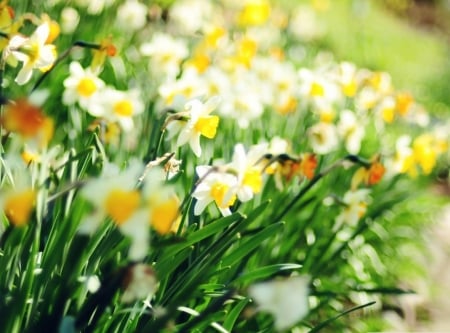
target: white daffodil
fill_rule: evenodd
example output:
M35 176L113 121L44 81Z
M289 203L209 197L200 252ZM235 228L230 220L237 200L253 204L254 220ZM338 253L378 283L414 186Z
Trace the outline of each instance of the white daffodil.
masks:
M261 159L267 152L268 144L264 143L264 144L255 145L250 148L248 152L246 152L244 146L240 144L235 145L232 161L227 167L228 168L237 174L237 182L238 182L236 194L240 201L244 202L253 198L254 194L259 193L262 189L263 184L262 169Z
M342 203L346 206L345 207L342 212L336 217L334 230L339 229L342 224L346 224L350 226L355 226L358 222L362 216L364 216L367 210L367 202L368 204L370 189L359 189L357 190L353 190L347 191L342 199Z
M166 180L167 174L166 170L158 166L156 166L146 173L143 190L144 199L147 204L149 213L149 224L160 234L165 234L177 231L180 218L180 202L172 186L166 184Z
M87 182L81 191L81 195L93 205L94 209L93 213L85 218L79 228L79 233L92 234L96 230L106 217L110 217L122 233L131 239L131 246L128 254L130 259L135 260L141 260L147 253L149 242L149 234L148 213L146 209L142 207L142 198L141 194L135 187L137 181L143 170L143 166L137 162L131 162L130 167L121 173L116 166L110 164L106 164L103 174L98 178Z
M70 76L64 80L63 84L65 88L63 95L63 103L67 105L71 105L78 102L80 106L91 112L89 105L93 98L106 84L89 68L84 69L79 62L72 62L69 67Z
M248 71L242 70L235 73L238 79L231 83L232 87L231 91L225 92L220 110L220 114L228 118L231 118L235 120L240 128L247 128L250 124L253 121L260 118L263 113L264 109L259 88L261 88L261 83L259 79Z
M358 154L360 150L361 146L362 139L364 138L365 132L363 124L359 122L354 112L350 110L343 110L340 114L340 118L337 127L338 132L342 139L344 140L347 151L352 154Z
M204 136L209 139L213 139L215 137L219 121L219 117L214 115L210 115L211 113L216 107L219 101L219 98L212 98L204 103L197 99L192 100L186 103L183 111L176 115L174 119L169 122L167 126L168 136L169 139L178 134L177 142L176 144L178 147L188 143L196 156L200 156L202 152L200 144L200 136Z
M167 78L174 78L180 70L180 64L189 54L188 48L186 44L183 40L174 38L168 34L160 33L155 33L151 41L147 43L143 43L140 48L140 51L142 55L150 57L149 69L153 72L157 72L158 74L162 74Z
M8 45L5 50L4 57L7 58L10 56L23 63L23 67L19 72L15 80L17 84L22 85L28 82L31 78L33 69L36 68L44 72L50 69L56 59L56 49L54 45L50 44L45 44L50 32L50 28L48 22L45 22L37 27L33 34L29 37L25 37L20 35L13 36L10 40Z
M147 6L135 0L129 0L119 6L117 10L116 22L117 26L125 31L135 31L140 29L144 27L146 23L146 18L148 10Z
M311 146L314 152L318 154L326 154L332 151L337 147L338 143L338 135L337 130L335 125L330 123L324 122L320 122L309 128L308 133L308 138L309 136Z
M182 1L177 1L172 4L170 13L171 21L174 25L178 27L180 32L188 35L197 33L213 22L214 20L220 18L216 15L217 11L214 7L214 3L201 0L180 0Z
M215 202L222 215L226 216L232 214L229 207L234 204L236 197L237 179L234 175L221 171L215 170L214 167L208 166L196 166L196 172L199 178L199 182L192 195L197 201L194 208L194 214L199 216L210 202Z
M181 77L174 80L168 80L164 83L159 86L158 91L159 95L162 97L164 105L172 106L177 103L181 100L186 101L202 96L206 95L208 91L205 80L202 78L194 68L187 68L183 73Z
M332 105L342 98L342 94L337 84L327 76L327 72L313 71L306 68L301 68L298 73L300 82L299 85L299 92L301 97L314 105Z
M304 276L292 276L285 279L258 283L250 286L248 291L249 295L256 303L259 311L270 313L274 319L274 324L276 331L283 331L293 326L306 316L309 310L308 299L308 290L309 278Z
M144 110L144 105L142 101L138 90L120 91L110 87L104 87L93 99L89 106L88 112L97 117L101 117L112 123L117 122L124 131L131 131L134 127L134 122L133 118L137 115L141 114Z
M361 82L360 78L358 76L357 68L355 64L347 62L342 62L337 66L336 81L340 84L341 88L343 94L348 97L354 97L358 90Z
M78 12L75 8L71 7L66 7L62 9L60 16L61 31L65 34L71 34L75 31L78 26L80 20L80 16Z

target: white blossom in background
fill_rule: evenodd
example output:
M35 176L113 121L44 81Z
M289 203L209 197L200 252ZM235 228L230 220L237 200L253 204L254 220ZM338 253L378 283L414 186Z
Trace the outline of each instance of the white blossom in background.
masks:
M75 4L81 7L85 7L89 15L98 15L102 13L104 9L109 7L115 3L115 0L94 0L96 1L88 0L75 0Z
M180 78L176 79L169 78L168 80L160 85L158 89L159 94L163 100L163 104L167 106L171 106L181 100L187 101L196 98L200 98L207 95L208 89L206 85L205 79L199 75L197 71L193 68L187 68L183 73Z
M307 5L300 5L296 7L290 20L288 28L291 33L298 38L303 41L309 41L317 39L321 37L325 32L324 26L321 24L320 20L317 16L317 14L311 6Z
M260 94L261 82L256 76L245 70L234 73L237 77L231 80L231 90L227 92L223 95L223 101L219 110L220 114L227 118L231 118L235 120L240 128L248 128L252 120L259 119L264 110L263 102Z
M334 124L325 122L319 122L309 128L307 133L311 147L315 153L320 154L326 154L336 149L339 143L339 139L336 127Z
M117 122L124 131L130 131L135 127L133 118L143 112L145 107L141 97L140 91L136 89L132 89L127 91L120 91L110 87L105 87L95 97L87 111L97 117L101 117L112 123Z
M302 68L298 71L299 81L299 93L301 97L314 106L320 104L332 105L341 100L343 96L337 83L332 80L326 72L318 70L314 71L306 68Z
M359 189L357 190L350 190L345 193L343 199L342 197L342 202L345 206L340 214L336 217L335 222L334 231L338 230L344 223L350 226L355 226L361 218L366 214L369 197L370 189Z
M80 16L78 12L75 8L71 7L66 7L62 9L60 16L60 20L61 32L65 34L71 34L75 31L78 26L80 20Z
M147 14L148 10L147 6L140 2L136 0L128 0L119 6L117 10L116 22L117 26L125 31L136 31L144 27L146 23L147 19Z
M143 43L140 47L140 51L143 56L149 57L149 70L154 73L162 75L162 82L164 77L169 78L175 78L179 72L181 63L190 54L186 42L182 39L177 39L168 34L160 32L156 32L153 36L150 42Z
M357 118L356 114L350 110L341 110L339 121L337 125L337 129L340 136L343 140L347 151L352 154L358 154L360 150L361 146L362 139L364 138L365 132L364 126Z
M200 0L181 0L173 3L173 4L170 8L170 20L178 27L180 32L184 34L192 34L196 32L202 31L213 22L217 24L220 22L213 21L215 10L212 2Z
M273 316L274 320L274 324L276 331L282 331L288 329L296 324L308 314L309 310L308 299L309 289L308 287L310 278L305 276L292 276L288 278L257 283L250 286L248 290L248 294L256 302L258 311L267 312Z

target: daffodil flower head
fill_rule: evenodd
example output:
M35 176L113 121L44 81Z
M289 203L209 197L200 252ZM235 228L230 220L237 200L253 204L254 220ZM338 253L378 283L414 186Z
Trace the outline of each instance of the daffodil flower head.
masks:
M87 233L91 233L96 230L98 226L105 217L110 217L114 222L119 227L127 223L130 218L137 212L140 207L141 201L141 194L135 187L138 179L144 167L136 161L131 163L129 168L122 172L118 169L116 165L108 163L105 166L102 174L99 178L88 181L81 191L81 195L94 206L94 214L89 217L88 222L84 223L80 226L80 232Z
M102 40L97 48L93 50L93 57L91 63L91 67L94 72L98 73L102 71L104 63L108 57L112 57L116 56L117 52L117 47L113 44L111 36Z
M262 25L268 20L271 10L270 6L270 2L266 0L247 0L244 2L244 6L238 17L238 21L240 25L246 26L257 25Z
M356 189L347 191L344 195L341 202L344 207L343 211L336 217L335 223L334 230L337 230L344 223L350 226L355 226L358 222L366 213L369 200L370 189Z
M3 193L0 193L0 206L4 213L8 219L14 226L21 227L27 225L34 207L36 199L36 191L31 188L25 188L21 189L12 189Z
M182 112L176 116L174 121L169 121L167 128L169 134L168 138L170 138L177 134L178 134L176 145L179 147L187 143L188 143L196 156L201 156L202 150L200 144L200 137L203 136L209 139L212 139L216 136L217 128L219 124L219 117L215 115L211 115L211 113L217 106L219 102L219 98L211 98L204 103L198 99L191 100L186 103Z
M80 63L74 61L69 65L70 76L64 80L63 84L65 88L63 95L63 103L67 105L71 105L77 102L85 109L90 110L89 104L93 99L105 85L105 84L90 67L85 69L81 65Z
M6 130L20 134L22 138L31 143L35 143L39 147L45 147L53 136L54 128L53 120L45 115L39 107L32 104L27 99L18 99L20 100L10 102L6 107L3 115L0 120L0 122Z
M339 141L337 129L335 125L321 121L314 125L309 128L307 134L310 140L310 144L314 152L318 154L326 154L336 149Z
M163 168L156 166L149 171L146 175L143 190L143 194L149 210L149 216L150 224L158 233L163 235L172 232L176 232L180 218L180 201L172 186L166 183L167 172Z
M250 286L248 290L249 296L256 302L258 311L270 313L273 316L275 329L277 331L283 331L295 325L308 314L309 310L308 299L310 278L306 276L293 276L283 279L277 279L270 281L257 283Z
M5 58L11 56L21 62L23 62L23 66L16 77L15 82L22 85L28 82L31 78L33 69L36 68L44 72L49 70L55 61L57 55L55 46L51 44L46 44L48 38L50 33L50 27L48 22L43 22L34 32L30 37L25 37L20 35L16 35L11 38L4 55Z
M234 171L237 175L238 182L237 197L243 202L247 201L253 198L254 195L262 190L263 182L263 165L260 164L261 158L267 153L268 147L268 143L264 143L257 145L252 145L247 153L242 143L235 145L232 161L228 166L228 168Z
M17 227L22 227L27 225L30 221L36 201L37 191L34 189L32 184L30 170L19 155L13 154L5 156L5 166L2 166L2 173L4 176L0 190L0 208L11 224Z
M228 173L223 170L219 170L211 166L196 166L196 172L199 178L199 182L192 195L197 200L194 207L194 214L199 216L211 202L214 202L222 215L226 216L231 214L230 206L232 206L237 198L236 194L237 186L237 179L235 175Z

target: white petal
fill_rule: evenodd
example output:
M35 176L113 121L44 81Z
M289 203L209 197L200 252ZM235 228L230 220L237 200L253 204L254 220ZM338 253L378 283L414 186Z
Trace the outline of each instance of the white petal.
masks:
M194 215L198 216L202 214L202 213L206 207L212 200L213 199L204 199L202 200L197 200L197 201L194 208Z
M32 74L32 67L27 64L25 65L24 63L24 65L20 71L19 72L15 80L16 83L20 85L26 84L31 78Z
M196 156L199 157L201 156L202 150L200 144L200 136L198 135L194 135L196 136L191 137L190 142L190 146Z
M46 41L48 37L50 32L50 28L48 23L46 22L37 27L37 28L31 37L33 39L38 40L41 45L43 45Z

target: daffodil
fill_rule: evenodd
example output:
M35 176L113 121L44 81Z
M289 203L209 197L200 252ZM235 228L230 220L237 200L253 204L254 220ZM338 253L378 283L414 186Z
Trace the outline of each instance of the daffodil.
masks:
M265 282L261 282L251 285L248 290L249 296L256 302L258 311L270 313L273 317L274 321L274 326L276 331L283 331L295 325L308 314L309 310L308 298L309 290L309 277L303 276L293 276L283 279L277 279Z
M169 133L169 139L178 134L176 145L181 146L188 143L196 156L200 156L202 152L200 144L200 136L203 136L209 139L213 139L216 135L217 128L219 124L219 117L215 115L211 115L211 113L216 107L219 101L218 98L212 98L204 103L197 99L189 101L185 104L183 111L169 119L167 130Z
M70 76L64 80L63 84L65 88L63 95L63 103L67 105L71 105L78 102L80 106L88 110L89 112L89 104L93 99L93 97L101 91L106 84L89 68L84 69L79 62L72 62L69 68Z
M245 26L250 25L260 25L264 23L268 20L271 10L270 6L270 2L266 0L246 0L242 9L238 17L238 23Z
M136 0L129 0L119 6L117 10L116 23L118 27L126 31L136 31L144 27L146 23L146 18L148 10L147 6L140 2Z
M26 141L35 143L40 147L46 147L53 135L54 127L53 120L45 115L40 108L32 104L28 100L20 99L16 101L12 101L6 106L5 111L0 120L6 130L20 134Z
M115 166L111 164L106 165L103 173L99 178L88 181L81 191L81 195L94 206L93 213L85 218L79 228L79 232L87 234L92 234L107 217L111 219L123 234L131 239L131 244L129 252L129 258L133 260L139 260L146 256L149 244L149 235L148 214L142 205L142 195L136 188L137 181L144 167L139 163L133 160L128 169L122 172Z
M55 61L57 55L55 46L51 44L45 44L50 34L50 27L48 22L45 22L38 26L30 37L25 37L21 35L16 35L11 38L5 52L5 57L11 56L23 63L23 66L16 77L15 82L22 85L28 82L31 78L33 69L38 69L44 72L49 70Z
M208 205L214 201L222 215L226 216L231 214L230 208L236 200L237 180L236 176L226 172L217 170L213 167L209 166L196 166L196 172L199 178L199 182L194 191L192 196L197 200L194 207L194 215L200 215Z
M1 193L0 194L0 207L8 219L14 226L21 227L27 225L34 207L36 199L36 191L29 187L24 188L18 188L7 190Z
M354 154L358 154L360 150L362 140L365 134L364 125L357 117L355 113L351 110L345 109L340 112L340 118L337 127L338 132L344 141L346 149L349 153Z
M227 167L237 175L237 189L236 194L240 201L244 202L252 199L255 194L261 192L263 185L263 174L262 165L258 163L267 151L269 145L262 143L264 144L255 145L250 148L248 152L246 152L244 146L240 144L235 145L232 161Z
M140 93L138 90L134 89L126 91L121 91L110 87L106 87L96 94L89 106L88 112L97 117L100 117L112 123L117 122L124 131L131 131L134 127L134 117L140 114L144 111L144 105L141 99Z
M167 172L159 166L156 166L145 174L145 178L143 192L144 199L149 211L149 223L158 233L163 235L168 233L177 231L180 220L180 201L173 188L165 182L167 176Z
M140 51L143 56L150 57L149 68L151 71L162 75L167 78L174 78L179 72L181 63L188 55L188 49L184 40L174 38L167 34L158 32L154 34L151 41L141 44Z
M347 191L342 199L342 203L344 206L343 211L336 217L334 230L340 229L338 228L345 223L350 226L355 226L360 219L364 216L367 210L367 204L369 200L370 189L357 189Z
M324 122L319 122L309 128L307 133L310 140L310 144L314 152L318 154L326 154L336 149L339 143L339 139L336 126L332 124Z

